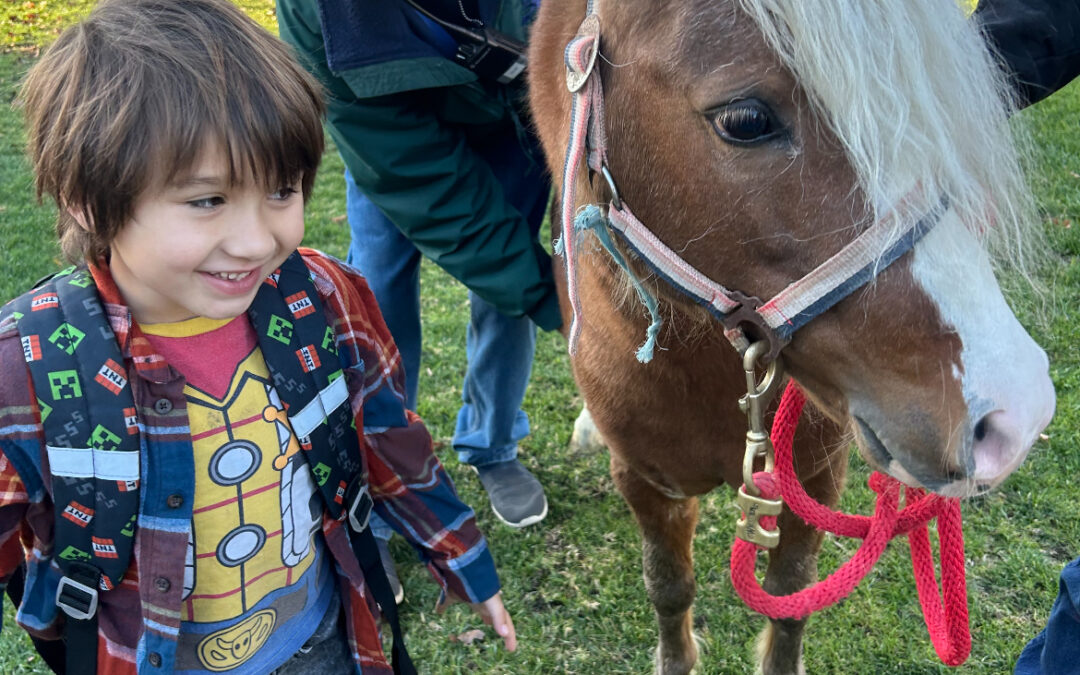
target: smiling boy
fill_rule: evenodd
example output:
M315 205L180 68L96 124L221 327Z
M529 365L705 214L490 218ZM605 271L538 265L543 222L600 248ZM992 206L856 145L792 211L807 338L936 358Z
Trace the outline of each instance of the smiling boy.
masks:
M434 453L423 422L405 408L400 358L364 280L353 270L316 251L297 248L304 235L304 211L323 149L320 94L283 45L225 0L105 0L79 25L65 31L28 74L22 93L37 190L59 204L57 233L72 267L9 304L0 317L0 571L5 582L25 561L27 582L17 620L38 640L66 639L67 673L210 673L391 672L380 642L378 621L387 618L395 634L394 672L410 672L366 518L372 507L411 542L449 597L470 602L513 651L516 637L484 539Z

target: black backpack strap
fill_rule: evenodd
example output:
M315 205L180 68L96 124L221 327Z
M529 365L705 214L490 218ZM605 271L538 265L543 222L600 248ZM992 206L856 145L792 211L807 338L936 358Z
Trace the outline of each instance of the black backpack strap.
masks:
M406 652L393 595L382 568L374 538L367 526L372 504L363 468L358 436L333 329L327 325L323 307L309 270L298 252L294 252L261 286L248 312L278 395L287 406L289 422L300 443L329 513L335 518L347 520L352 531L351 543L372 594L390 625L394 637L392 655L394 672L409 675L416 672Z
M54 504L56 562L63 573L55 600L66 615L67 673L92 673L96 669L98 592L118 585L129 566L134 537L134 524L139 502L139 442L134 403L122 355L87 268L67 268L35 290L16 299L10 307L16 317L26 360L33 380L45 434Z

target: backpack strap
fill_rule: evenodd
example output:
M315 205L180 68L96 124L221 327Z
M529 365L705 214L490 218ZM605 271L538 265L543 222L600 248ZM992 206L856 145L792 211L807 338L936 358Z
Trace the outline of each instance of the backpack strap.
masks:
M54 505L56 561L62 573L55 600L64 613L69 673L92 672L96 668L98 592L118 585L130 564L139 500L139 441L134 402L120 350L88 269L84 266L67 268L8 306L17 319L25 357L33 380L45 436Z
M329 513L336 519L347 519L354 535L349 538L372 594L390 625L393 636L392 660L395 673L412 674L416 672L406 651L393 594L382 567L373 534L367 526L373 503L368 487L346 381L338 352L333 328L327 325L323 307L309 270L298 252L294 252L261 286L248 312L276 390L287 408L289 422L303 449Z
M64 575L57 591L57 603L67 616L64 631L68 674L77 675L96 672L98 589L109 590L119 583L130 564L139 502L139 431L136 408L120 350L88 269L82 266L66 269L3 308L0 321L9 314L16 318L42 417L53 487L56 559ZM249 312L266 364L331 516L349 522L351 544L373 596L390 625L393 636L392 660L395 674L414 675L416 671L406 651L393 594L382 567L373 534L367 526L373 504L362 465L359 440L332 328L328 326L312 275L296 251L261 286Z

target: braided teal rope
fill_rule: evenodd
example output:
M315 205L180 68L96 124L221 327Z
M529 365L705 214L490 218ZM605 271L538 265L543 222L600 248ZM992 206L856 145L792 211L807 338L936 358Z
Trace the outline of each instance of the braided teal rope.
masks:
M591 204L580 209L574 220L574 235L590 231L595 235L602 246L626 275L642 303L648 310L651 322L646 331L646 340L636 352L637 361L647 363L653 358L657 336L663 322L659 315L657 299L643 284L639 278L634 274L625 258L615 245L604 215L598 206ZM564 255L564 241L561 236L554 244L556 254Z

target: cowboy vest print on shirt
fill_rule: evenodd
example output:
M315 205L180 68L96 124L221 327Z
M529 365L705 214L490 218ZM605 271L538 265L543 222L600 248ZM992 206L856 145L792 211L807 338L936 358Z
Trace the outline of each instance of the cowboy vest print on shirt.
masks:
M195 498L185 571L176 672L267 673L300 648L324 614L331 597L328 565L319 531L323 504L300 443L288 424L285 406L276 392L247 316L226 320L193 319L179 323L142 326L143 333L172 366L185 375L185 394L196 468Z

